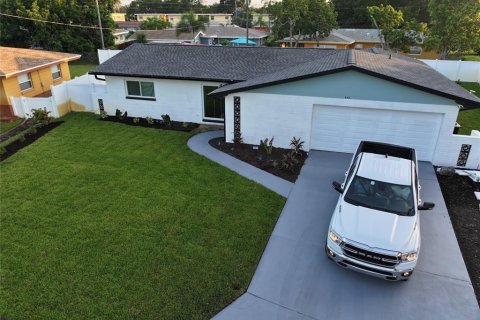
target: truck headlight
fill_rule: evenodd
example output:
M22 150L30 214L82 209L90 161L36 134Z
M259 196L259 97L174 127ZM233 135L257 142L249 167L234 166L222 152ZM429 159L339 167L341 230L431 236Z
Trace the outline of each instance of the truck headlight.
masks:
M334 242L339 245L341 245L343 241L341 237L332 230L330 230L329 233L329 238Z
M416 260L417 258L417 252L411 252L409 253L402 253L400 256L401 261L404 262L411 262Z

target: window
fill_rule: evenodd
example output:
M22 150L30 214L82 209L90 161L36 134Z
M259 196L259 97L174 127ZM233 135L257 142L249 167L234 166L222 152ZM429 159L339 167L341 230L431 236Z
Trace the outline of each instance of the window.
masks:
M213 16L209 17L212 19L210 20L215 20L215 17Z
M61 78L61 70L59 66L60 65L55 65L51 67L52 76L54 80L57 79Z
M354 47L355 49L359 49L363 48L363 44L359 43L357 45L356 43Z
M154 83L152 82L134 81L126 81L127 91L128 98L129 97L143 97L145 98L154 100L155 96L154 87Z
M204 102L204 118L216 120L223 120L225 111L225 102L224 98L218 99L208 95L218 87L212 86L203 86Z
M17 77L19 84L21 92L22 91L29 90L27 89L33 88L33 84L32 82L30 73L25 73L27 74L22 74Z

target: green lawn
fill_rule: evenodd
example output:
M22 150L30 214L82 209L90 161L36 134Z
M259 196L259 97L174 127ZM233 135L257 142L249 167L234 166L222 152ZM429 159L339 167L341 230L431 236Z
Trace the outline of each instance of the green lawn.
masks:
M461 110L458 116L457 121L461 126L459 133L466 135L470 135L471 130L480 130L480 109L473 109L471 110ZM460 84L466 89L469 90L474 90L476 95L480 97L480 84L473 82L464 82Z
M0 133L1 133L5 132L21 124L23 120L24 119L18 119L11 122L0 122Z
M71 62L69 63L70 75L73 80L74 77L83 75L91 70L97 66L95 64L81 63L75 62Z
M480 56L478 55L465 55L464 57L463 55L461 59L464 61L480 61Z
M0 164L0 197L1 201L0 230L0 314L7 319L208 319L244 292L247 287L284 203L284 199L270 191L190 151L186 143L191 134L128 126L120 124L97 121L98 116L85 113L73 113L64 117L65 123Z

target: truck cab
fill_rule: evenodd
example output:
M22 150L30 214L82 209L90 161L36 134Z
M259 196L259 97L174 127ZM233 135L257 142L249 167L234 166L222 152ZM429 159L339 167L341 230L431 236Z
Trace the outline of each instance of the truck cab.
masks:
M341 194L332 216L327 237L326 250L327 256L341 266L359 272L393 281L408 280L414 271L420 251L420 229L419 210L433 209L434 204L421 202L416 154L414 149L400 146L362 140L355 154L342 184L334 180L333 187Z

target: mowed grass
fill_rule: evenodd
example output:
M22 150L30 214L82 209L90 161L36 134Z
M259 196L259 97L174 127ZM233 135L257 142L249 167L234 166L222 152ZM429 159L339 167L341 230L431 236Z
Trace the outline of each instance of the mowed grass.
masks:
M1 201L0 250L0 316L11 319L209 319L245 291L284 203L282 197L190 151L186 143L191 134L137 127L98 121L94 114L74 113L64 117L65 123L0 164L0 195Z
M72 79L78 76L81 76L85 74L94 69L97 65L80 62L70 62L69 65L70 74L71 78Z
M480 109L476 109L466 110L461 110L458 116L457 121L461 126L459 133L466 135L470 135L471 130L480 130ZM462 82L461 85L467 90L471 90L475 91L474 94L480 97L480 84L473 82Z

